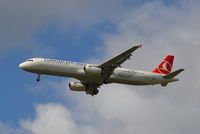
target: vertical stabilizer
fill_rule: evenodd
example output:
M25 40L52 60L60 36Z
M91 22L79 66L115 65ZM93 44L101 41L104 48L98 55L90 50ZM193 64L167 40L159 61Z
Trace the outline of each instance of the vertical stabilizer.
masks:
M156 69L152 71L152 72L160 74L169 74L171 72L173 65L174 56L172 55L168 55L160 64Z

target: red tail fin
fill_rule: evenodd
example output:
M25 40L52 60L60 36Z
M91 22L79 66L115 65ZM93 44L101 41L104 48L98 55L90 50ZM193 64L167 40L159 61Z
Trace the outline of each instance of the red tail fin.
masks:
M173 64L174 56L170 55L168 55L160 64L156 69L151 72L162 74L169 74L171 71Z

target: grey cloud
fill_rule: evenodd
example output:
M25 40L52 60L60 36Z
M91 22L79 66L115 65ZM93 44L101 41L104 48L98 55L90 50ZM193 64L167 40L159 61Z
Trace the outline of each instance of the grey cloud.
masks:
M71 116L71 115L70 111L62 105L54 103L51 103L43 105L41 104L36 106L36 117L32 122L31 120L21 121L21 125L23 129L28 130L34 134L53 134L57 133L62 134L71 133L69 134L88 133L95 133L95 131L93 131L93 129L87 126L80 126L75 123Z
M181 7L166 6L161 3L151 2L143 6L133 10L126 14L123 20L118 23L118 34L110 35L105 34L104 39L106 46L106 55L105 60L132 46L135 42L140 42L144 43L144 47L133 54L132 60L126 63L125 66L130 68L146 70L152 71L167 54L174 54L175 56L174 70L180 68L186 68L185 72L179 75L180 81L175 83L171 83L166 87L161 87L160 85L143 87L125 86L114 85L110 86L104 86L98 96L90 103L91 98L77 97L77 103L81 105L82 112L86 109L85 113L96 113L98 117L89 120L96 120L98 130L105 133L134 133L162 133L166 134L171 133L195 133L195 134L199 133L200 103L200 95L198 75L200 71L200 65L198 61L200 45L199 35L200 35L198 23L200 20L198 13L199 9L197 8L200 3L194 1L190 2L186 2L181 3ZM114 121L115 123L111 125Z
M30 131L27 131L23 129L19 128L14 128L9 125L11 124L5 124L0 121L0 134L31 134Z
M1 11L0 18L0 47L1 51L6 49L20 46L21 47L27 47L31 46L34 47L39 44L37 41L36 36L37 32L48 27L48 25L55 24L60 25L60 30L67 31L74 23L81 27L86 28L84 27L89 27L94 24L97 24L105 20L111 20L117 16L116 13L120 13L121 9L121 0L100 1L86 0L85 1L79 0L56 0L58 1L50 0L33 0L35 1L29 0L0 0L0 13Z
M198 80L198 74L200 70L199 62L196 61L200 55L198 51L200 48L199 41L200 43L199 37L200 33L198 24L200 17L196 14L200 11L196 6L200 4L193 1L194 2L182 2L181 8L173 7L166 7L161 3L152 2L147 4L142 7L128 13L124 20L119 23L118 28L120 34L114 35L105 35L105 42L107 45L107 56L109 57L131 46L131 42L140 42L144 43L144 48L140 50L133 55L134 58L125 65L136 69L151 70L158 65L162 58L168 54L175 54L175 69L180 68L184 68L187 70L180 75L179 74L180 82L170 84L165 88L159 86L147 87L132 87L132 90L140 97L141 105L148 109L141 110L138 116L145 122L136 123L137 120L132 121L144 129L136 131L143 133L198 133L199 131L198 125L200 116L199 112L200 92L199 90L200 86ZM142 103L146 99L150 102L151 107L145 106L146 101ZM140 114L144 116L150 114L145 120ZM148 119L153 115L154 119Z

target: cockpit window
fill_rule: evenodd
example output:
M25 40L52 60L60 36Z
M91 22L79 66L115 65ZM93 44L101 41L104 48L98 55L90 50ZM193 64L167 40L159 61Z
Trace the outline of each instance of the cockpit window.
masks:
M33 59L29 59L28 61L33 61Z

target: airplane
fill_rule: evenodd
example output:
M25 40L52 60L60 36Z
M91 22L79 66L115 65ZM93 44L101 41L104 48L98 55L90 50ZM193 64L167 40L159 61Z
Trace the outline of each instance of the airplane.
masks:
M173 55L169 55L151 72L122 68L121 65L132 56L132 53L137 49L142 47L142 44L134 46L133 47L111 59L99 65L80 63L61 60L42 58L32 58L20 64L19 67L25 71L35 73L37 74L37 81L40 81L41 74L58 76L65 77L76 78L80 82L69 82L69 89L73 91L84 91L88 94L93 96L98 94L99 90L97 89L104 84L116 83L120 84L137 85L150 85L161 84L161 86L167 86L168 83L178 81L179 79L175 77L185 69L179 69L173 72L171 72L173 64L174 57Z

